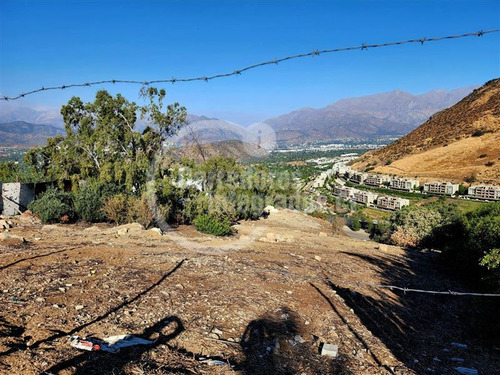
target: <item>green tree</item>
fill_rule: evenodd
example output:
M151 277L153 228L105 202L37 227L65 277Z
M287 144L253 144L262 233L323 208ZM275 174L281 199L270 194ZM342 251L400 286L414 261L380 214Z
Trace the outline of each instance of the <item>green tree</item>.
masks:
M438 210L425 206L407 206L392 215L391 220L393 231L400 227L404 230L411 230L417 237L419 242L431 234L433 230L441 224L442 220L441 214Z
M127 100L119 94L115 97L103 90L97 93L94 102L84 103L77 97L71 98L67 104L62 107L61 111L65 124L66 135L50 138L45 147L31 149L26 155L25 161L48 179L67 179L75 181L95 178L101 183L113 184L126 191L141 191L147 179L147 174L154 157L160 150L165 139L175 133L182 125L186 116L186 110L177 103L165 107L163 103L166 94L164 90L149 88L142 91L142 95L149 100L149 105L141 106ZM138 114L152 124L141 132L136 130Z

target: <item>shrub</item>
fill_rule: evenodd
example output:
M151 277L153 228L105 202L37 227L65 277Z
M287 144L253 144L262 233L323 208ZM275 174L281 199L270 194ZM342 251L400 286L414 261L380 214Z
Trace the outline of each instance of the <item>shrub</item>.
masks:
M495 248L497 249L491 249L488 253L487 251L481 260L480 263L481 266L487 267L488 270L492 270L498 268L500 268L500 248Z
M397 230L398 226L402 228L405 235L416 237L416 242L413 246L419 245L421 241L432 233L435 228L439 227L443 219L440 212L433 208L425 206L407 206L391 216L392 229Z
M103 205L101 194L101 190L100 186L96 183L88 182L81 186L75 195L75 209L79 217L88 222L96 222L103 221L105 218L104 212L102 211Z
M194 220L194 224L197 230L203 233L211 234L217 236L225 236L231 234L232 230L228 219L227 218L220 220L215 217L207 215L200 215Z
M147 199L144 194L141 198L129 197L128 201L127 220L129 222L136 222L142 224L146 229L152 224L154 220L154 216L151 210Z
M361 228L361 223L359 219L357 218L351 218L350 223L350 228L354 231L359 231Z
M468 192L468 188L466 187L462 184L460 184L457 193L456 191L456 195L466 195Z
M412 228L405 228L398 226L392 233L390 237L390 242L395 245L405 247L415 247L418 245L419 239L415 232Z
M476 175L475 174L471 174L471 175L464 178L464 181L468 183L472 183L476 181L477 179Z
M52 187L50 187L35 200L29 204L28 209L29 209L39 216L42 223L48 223L67 222L75 219L76 215L74 210L73 197L71 193L64 192Z
M220 221L227 219L231 221L236 220L237 217L234 203L224 196L219 194L212 195L201 193L186 202L184 211L185 215L192 220L201 215L206 215ZM259 216L262 211L263 207L259 212Z
M107 219L119 225L128 223L137 222L147 228L153 222L154 216L150 209L146 198L144 195L140 198L124 195L126 194L117 194L107 199L103 208L104 213Z
M105 202L103 209L105 215L107 219L117 224L123 224L127 222L128 216L128 197L124 194L118 194L108 198Z
M481 129L479 129L477 130L472 133L472 137L479 137L485 134L485 131Z
M485 166L490 167L496 164L494 163L496 162L490 161L486 163L485 162Z
M388 241L391 234L391 225L389 221L385 220L378 220L377 224L372 224L370 228L370 238L377 242L386 242Z

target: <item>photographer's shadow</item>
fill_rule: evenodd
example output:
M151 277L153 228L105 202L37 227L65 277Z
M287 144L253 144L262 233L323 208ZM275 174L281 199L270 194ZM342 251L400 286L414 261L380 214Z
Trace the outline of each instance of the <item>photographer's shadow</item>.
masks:
M146 361L142 358L144 354L162 345L166 345L169 341L175 338L185 330L181 320L175 316L171 316L159 321L136 336L144 339L154 341L150 344L123 348L117 353L110 353L103 351L84 352L67 360L61 362L44 371L45 374L56 374L64 370L72 368L74 375L103 374L120 374L125 372L125 368L128 364L141 362L141 366L147 366L148 370L152 371L160 367L155 361ZM167 371L173 373L190 373L181 367L177 368L167 368L162 365L162 371Z

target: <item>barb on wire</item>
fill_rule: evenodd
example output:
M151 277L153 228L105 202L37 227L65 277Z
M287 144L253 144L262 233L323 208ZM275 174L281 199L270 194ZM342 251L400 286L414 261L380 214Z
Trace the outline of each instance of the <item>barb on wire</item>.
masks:
M356 50L367 50L372 48L376 48L393 46L414 43L424 45L424 42L434 42L446 40L476 36L480 37L486 34L500 32L500 29L491 29L493 30L480 31L463 34L438 37L413 39L401 41L376 44L363 44L359 46L343 47L333 49L317 50L307 53L292 55L272 60L254 64L243 68L234 70L229 73L223 73L210 76L203 76L187 78L175 78L146 81L136 80L119 80L115 79L63 85L59 86L45 87L22 93L16 96L2 96L0 100L6 101L11 100L16 100L43 91L63 89L78 87L86 87L104 84L131 84L148 85L160 83L174 83L179 82L208 81L221 78L241 75L243 72L265 66L270 65L278 64L285 61L313 56L318 56L322 54Z

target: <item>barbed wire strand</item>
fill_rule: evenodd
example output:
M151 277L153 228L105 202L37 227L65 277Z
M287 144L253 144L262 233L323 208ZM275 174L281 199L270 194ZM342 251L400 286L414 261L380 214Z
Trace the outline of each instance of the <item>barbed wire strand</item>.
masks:
M306 53L297 54L258 63L235 70L232 72L224 73L208 76L202 76L187 78L176 78L153 80L123 80L115 79L87 82L56 86L43 87L22 93L16 96L11 97L7 96L0 97L0 100L6 101L11 100L17 100L36 93L53 90L61 90L78 87L87 87L105 84L138 84L144 86L148 86L152 84L165 83L189 82L198 81L208 81L221 78L240 75L244 72L261 67L269 65L276 65L285 61L320 55L345 51L362 50L367 50L373 48L377 48L402 45L404 44L419 43L423 45L428 42L432 42L476 36L480 37L486 34L500 32L500 29L491 29L493 30L480 31L456 35L448 35L448 36L412 39L402 41L381 43L377 44L363 44L359 46L343 47L331 49L316 50Z
M277 270L262 267L246 266L246 267L256 271L275 273L284 276L297 277L307 279L311 279L328 282L355 286L360 287L366 287L386 289L403 291L404 294L413 292L414 293L419 293L437 295L468 296L487 297L500 297L500 294L490 293L460 292L448 290L449 291L442 291L418 289L385 284L380 284L356 281L350 281L329 276L305 275L294 273L289 271Z

